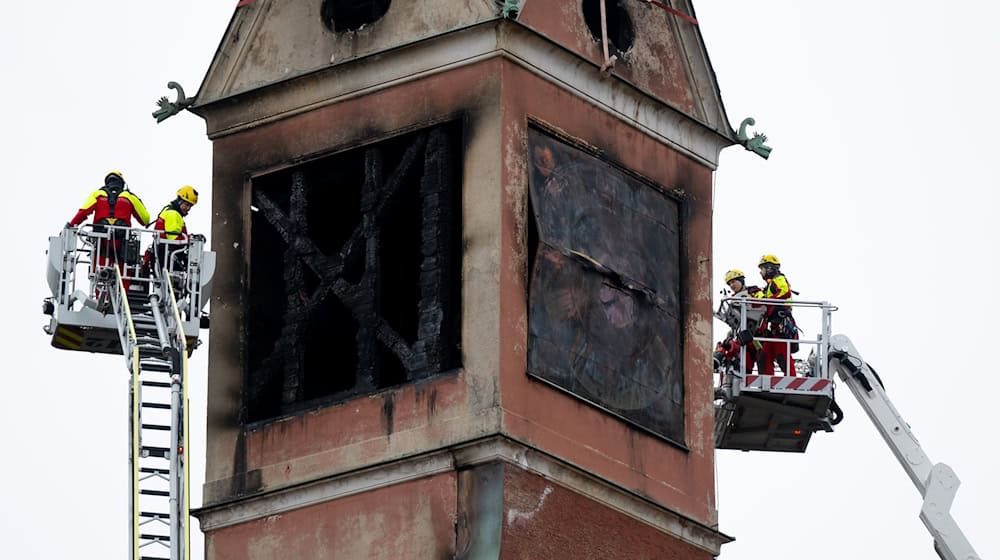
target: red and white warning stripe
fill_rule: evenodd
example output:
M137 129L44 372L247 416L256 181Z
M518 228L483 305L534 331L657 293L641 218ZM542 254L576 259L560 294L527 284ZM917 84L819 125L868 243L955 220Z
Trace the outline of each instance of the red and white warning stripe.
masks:
M749 388L790 390L807 391L822 391L829 387L831 383L830 379L825 379L801 377L758 375L748 375L745 380L745 387Z

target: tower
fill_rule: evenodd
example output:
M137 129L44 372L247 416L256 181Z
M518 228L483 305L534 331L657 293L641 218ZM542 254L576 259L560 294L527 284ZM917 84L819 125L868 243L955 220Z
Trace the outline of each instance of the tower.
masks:
M712 558L728 538L716 529L711 364L711 178L720 150L734 141L696 24L642 0L608 0L604 19L601 0L258 0L237 9L191 110L204 117L213 146L213 238L218 257L212 309L205 502L199 513L209 558ZM674 1L673 9L692 15L690 2Z

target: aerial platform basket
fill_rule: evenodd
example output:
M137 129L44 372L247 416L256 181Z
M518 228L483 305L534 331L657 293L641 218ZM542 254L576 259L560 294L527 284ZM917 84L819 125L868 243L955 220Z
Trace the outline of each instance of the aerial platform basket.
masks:
M805 452L813 433L820 431L831 432L841 416L834 400L834 385L828 365L829 342L831 337L830 315L836 308L825 302L819 302L734 298L727 298L722 304L733 306L741 311L740 332L747 329L747 312L750 306L783 306L793 309L800 325L805 312L819 310L819 335L813 340L800 339L793 341L802 347L809 346L813 348L807 361L795 361L799 376L761 375L754 371L754 364L748 363L747 346L741 347L738 360L717 364L720 383L716 390L715 425L715 444L717 448L762 451ZM793 342L786 339L754 337L756 342L774 342L790 346ZM792 352L785 352L790 359Z
M834 399L834 373L847 386L923 497L919 518L934 538L934 550L942 560L981 560L949 511L960 483L954 471L944 463L933 463L924 452L907 423L891 403L878 376L865 361L847 336L831 334L831 312L837 309L825 302L790 302L786 300L767 300L742 298L724 298L717 317L730 323L732 344L724 345L716 367L721 383L716 387L715 438L717 448L750 451L805 452L813 432L830 430L844 418ZM796 339L795 344L812 346L809 358L795 363L798 376L760 375L748 364L747 347L753 340L789 345L785 353L790 361L792 341L786 339L751 337L747 327L747 311L761 315L761 306L782 306L782 310L800 308L794 315L802 326L802 315L811 310L819 310L820 319L815 340ZM790 363L786 362L784 371L789 371Z
M205 250L205 240L197 235L184 240L169 240L161 237L162 232L137 228L86 225L78 228L66 228L58 235L49 238L46 277L52 296L45 299L43 311L51 318L44 331L51 336L52 347L69 350L115 354L122 354L118 321L108 300L111 290L100 288L112 284L114 266L118 266L122 280L132 286L127 291L128 299L137 304L147 304L152 293L151 278L141 274L142 249L149 248L169 265L182 317L182 326L190 352L197 346L198 335L203 321L203 308L210 296L215 265L215 253Z

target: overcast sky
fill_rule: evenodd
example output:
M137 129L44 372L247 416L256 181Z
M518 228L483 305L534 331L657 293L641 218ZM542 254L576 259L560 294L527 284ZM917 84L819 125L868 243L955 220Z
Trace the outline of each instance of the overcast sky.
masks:
M775 149L769 162L737 147L724 150L716 180L714 248L716 291L727 268L743 268L752 278L761 253L776 253L800 298L836 303L834 331L847 334L881 375L891 397L933 460L951 464L963 482L952 511L982 558L1000 558L997 540L1000 460L992 397L997 373L994 302L998 272L994 141L1000 128L995 105L1000 34L1000 6L989 2L789 2L701 1L697 14L733 127L752 115ZM4 504L0 534L8 558L124 558L128 547L127 376L120 358L56 351L41 330L40 302L47 294L43 271L47 236L56 233L110 169L118 169L154 212L183 184L192 184L210 200L211 150L202 120L186 113L156 125L150 115L168 80L178 81L194 96L233 10L236 0L149 2L114 0L54 3L1 0L4 11L0 47L5 54L0 100L5 111L4 144L8 219L1 225L9 256L0 289L8 298L2 332L5 386L0 394L0 422L5 436L0 469ZM837 394L847 417L834 434L817 434L806 455L718 452L720 529L738 539L723 548L722 559L937 558L918 516L921 498L845 388ZM193 502L200 506L207 346L192 358ZM189 230L209 233L210 208L200 203L188 217ZM201 558L200 534L195 524L195 558Z

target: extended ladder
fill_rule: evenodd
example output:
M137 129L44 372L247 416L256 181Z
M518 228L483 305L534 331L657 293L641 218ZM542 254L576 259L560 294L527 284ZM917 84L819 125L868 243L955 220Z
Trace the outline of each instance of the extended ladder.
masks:
M211 296L216 254L205 249L205 239L200 234L172 240L165 238L162 231L116 226L88 225L77 228L68 227L49 239L46 279L52 295L43 301L42 312L51 318L44 329L54 347L71 351L122 354L130 375L129 395L131 560L189 560L189 486L187 470L188 429L187 396L187 358L197 346L200 329L209 327L203 309ZM139 249L149 247L145 258ZM147 272L147 264L159 268Z
M188 425L187 402L187 346L180 313L169 274L165 269L155 272L148 291L126 290L117 268L112 266L104 270L114 271L114 283L107 282L126 364L131 374L129 394L130 402L131 560L189 560L189 483L186 461Z

